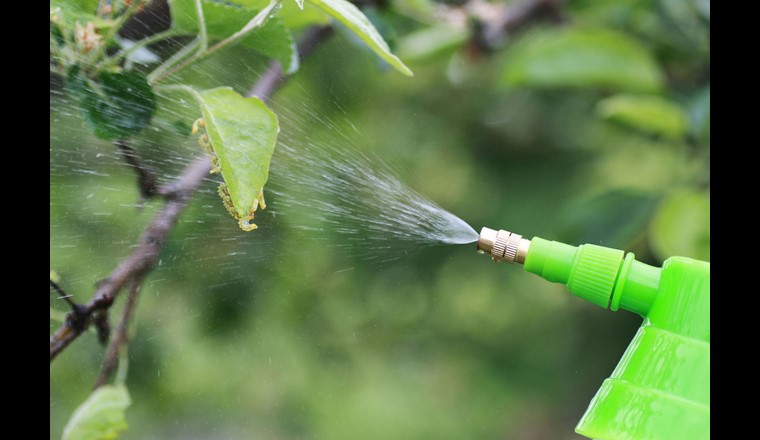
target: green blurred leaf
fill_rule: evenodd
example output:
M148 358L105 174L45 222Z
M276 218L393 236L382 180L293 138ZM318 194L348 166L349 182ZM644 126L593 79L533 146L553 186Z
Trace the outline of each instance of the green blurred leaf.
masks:
M629 189L615 189L572 204L563 217L563 225L560 231L563 240L572 243L590 243L613 247L625 247L641 233L645 230L656 208L659 198L656 194Z
M710 253L710 201L709 192L701 192L693 190L679 190L668 195L661 204L650 227L649 236L652 249L659 258L664 259L674 256L684 256L709 261Z
M106 385L97 389L75 410L64 429L62 440L105 440L117 438L120 432L127 428L125 416L125 410L131 403L129 393L124 385Z
M82 75L79 68L75 66L69 73L67 81L67 90L78 99L80 108L88 126L95 135L102 139L120 139L127 138L141 131L148 123L156 108L156 97L144 74L136 71L127 71L118 73L100 72L96 82Z
M350 29L353 32L379 56L400 72L408 76L413 76L412 71L396 56L391 51L388 45L377 30L365 15L355 6L351 3L345 0L307 0L311 3L315 5Z
M697 93L691 100L689 106L689 120L690 118L689 132L691 135L704 142L709 143L710 139L710 87L709 83L705 88Z
M227 86L209 90L196 92L196 97L199 101L212 147L218 159L222 175L226 184L236 217L240 221L241 227L245 227L256 209L259 195L268 179L269 167L279 131L277 116L257 97L244 98Z
M294 73L299 67L296 45L291 33L282 20L276 16L266 21L263 26L253 31L242 39L240 43L278 61L287 75ZM268 2L241 1L237 2L230 1L220 2L212 0L202 0L205 21L208 35L212 38L221 40L228 37L243 28ZM172 0L171 7L173 28L182 33L195 34L199 32L197 16L194 0Z
M647 50L634 39L617 31L603 29L589 30L566 28L565 29L536 32L527 36L507 51L507 58L503 73L503 81L507 86L520 87L552 88L557 87L597 87L640 92L651 92L660 90L663 85L662 75L653 58Z
M598 102L597 111L602 118L618 122L623 124L649 133L661 135L670 138L682 138L687 131L687 116L682 107L673 102L661 97L648 95L616 95Z
M447 25L439 25L431 27L425 28L407 35L400 39L397 51L398 55L409 62L414 61L423 61L428 60L440 55L447 54L459 48L467 41L469 34L466 29L455 28Z

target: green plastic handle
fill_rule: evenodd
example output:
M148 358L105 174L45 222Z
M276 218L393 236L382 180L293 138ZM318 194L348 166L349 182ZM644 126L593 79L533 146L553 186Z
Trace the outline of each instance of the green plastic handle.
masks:
M710 439L710 263L682 257L671 257L659 268L636 261L633 253L625 255L624 251L585 243L577 247L536 237L532 239L524 264L525 270L553 282L565 284L570 292L595 304L613 310L624 309L641 315L645 320L610 377L602 385L576 428L577 433L595 439Z

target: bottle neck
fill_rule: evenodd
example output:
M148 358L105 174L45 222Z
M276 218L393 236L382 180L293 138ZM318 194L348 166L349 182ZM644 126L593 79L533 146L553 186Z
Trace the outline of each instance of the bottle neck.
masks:
M642 316L647 316L656 297L659 287L662 269L637 261L633 253L628 253L625 258L620 270L610 303L610 309L616 311L620 308L636 313Z
M633 253L626 254L620 250L589 244L585 244L577 247L554 241L550 241L536 237L531 240L524 264L525 270L538 275L549 281L567 285L570 292L595 304L615 311L621 308L643 316L647 315L656 297L660 281L661 269L636 261Z

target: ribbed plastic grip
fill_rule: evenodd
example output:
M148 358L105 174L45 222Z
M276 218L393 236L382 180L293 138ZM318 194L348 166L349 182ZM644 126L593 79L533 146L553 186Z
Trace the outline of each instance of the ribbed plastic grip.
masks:
M567 283L568 291L604 308L608 308L615 283L624 255L624 251L590 244L585 244L578 248L575 264Z

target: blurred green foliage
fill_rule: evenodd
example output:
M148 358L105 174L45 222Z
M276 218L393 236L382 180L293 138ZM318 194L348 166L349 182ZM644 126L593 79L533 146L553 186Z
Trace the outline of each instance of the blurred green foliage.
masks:
M515 267L496 266L468 246L427 248L402 256L379 267L344 255L328 232L321 240L300 240L297 206L257 218L258 232L242 233L220 205L215 185L207 182L188 206L142 291L129 353L128 386L132 401L123 438L181 438L342 439L577 438L572 429L603 379L610 374L641 321L635 315L601 310ZM416 74L410 79L382 66L377 57L341 34L320 47L272 100L284 133L301 123L303 114L317 114L307 130L316 142L346 135L360 148L380 155L403 171L402 180L476 227L487 226L578 244L588 242L632 250L638 259L655 265L675 254L709 260L710 107L709 94L709 1L619 1L573 0L566 5L567 19L560 30L550 23L528 26L493 55L472 59L457 36L407 64ZM138 192L132 171L124 165L112 145L91 135L71 98L51 90L50 267L79 302L88 299L97 280L108 274L127 253L161 203L136 206ZM661 74L661 87L619 87L605 75L549 83L525 80L504 86L505 75L519 62L540 62L547 52L530 53L532 42L590 31L622 34ZM50 379L51 438L59 438L70 415L90 394L103 353L94 333L86 333L52 364ZM200 153L188 130L159 100L159 112L135 141L135 148L166 182ZM186 81L209 87L230 84L244 94L267 64L264 58L243 45L227 48L182 74ZM428 28L402 13L430 7L422 1L396 0L389 11L371 15L394 26L399 46L420 55L424 38L405 43L404 37ZM683 110L686 128L643 116L634 104L665 102L665 112ZM575 63L584 66L596 40L583 39ZM628 107L603 110L624 90ZM319 121L330 120L347 130L340 132ZM51 309L66 309L51 294ZM266 195L269 204L276 207L277 195ZM51 332L59 325L51 311Z

